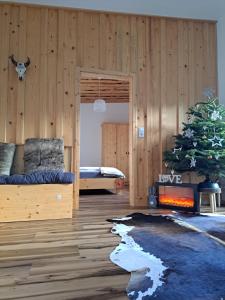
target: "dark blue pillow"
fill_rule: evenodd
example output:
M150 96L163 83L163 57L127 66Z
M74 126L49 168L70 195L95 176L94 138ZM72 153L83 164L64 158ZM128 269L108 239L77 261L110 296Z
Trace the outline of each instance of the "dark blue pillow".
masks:
M60 179L62 184L63 183L73 183L75 180L75 174L70 172L64 172L62 177Z
M8 176L6 179L6 184L18 184L18 185L22 184L26 184L25 180L25 176L20 174L13 174L15 175Z
M27 184L55 184L53 183L66 184L73 183L75 179L75 175L74 174L69 172L51 171L37 171L32 173L23 175L19 174L15 174L10 176L0 176L0 184L16 184L20 185Z
M6 184L7 177L10 177L6 175L2 175L1 177L0 175L0 184Z

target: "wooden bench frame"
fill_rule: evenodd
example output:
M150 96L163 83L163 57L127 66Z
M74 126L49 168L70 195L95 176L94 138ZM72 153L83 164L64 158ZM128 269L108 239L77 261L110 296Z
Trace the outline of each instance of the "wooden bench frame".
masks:
M73 204L73 184L38 184L34 185L0 185L0 222L24 221L37 220L57 219L68 218L72 218Z
M114 191L116 193L125 186L124 185L125 180L122 178L83 178L81 179L80 180L80 184L79 188L80 190L105 189Z

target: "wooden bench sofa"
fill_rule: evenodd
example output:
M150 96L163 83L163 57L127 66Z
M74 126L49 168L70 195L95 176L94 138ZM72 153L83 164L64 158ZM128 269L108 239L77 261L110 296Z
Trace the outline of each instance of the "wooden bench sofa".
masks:
M0 222L24 221L37 220L72 218L74 190L74 184L35 184L31 185L0 185ZM16 162L14 167L18 173L22 173L23 167L23 145L18 145L14 161ZM65 169L70 172L72 165L72 148L68 146L65 150Z

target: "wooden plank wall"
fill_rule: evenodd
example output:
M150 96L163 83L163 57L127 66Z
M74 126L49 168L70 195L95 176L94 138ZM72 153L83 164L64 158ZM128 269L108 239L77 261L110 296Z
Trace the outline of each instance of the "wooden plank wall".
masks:
M137 85L133 106L135 119L134 123L136 127L145 126L146 132L144 139L133 139L133 173L135 185L135 196L133 205L146 205L148 187L163 169L162 162L162 151L172 144L171 136L179 131L188 106L201 98L203 88L208 87L217 88L216 52L216 26L214 22L127 15L90 12L20 5L12 5L0 4L0 11L0 140L23 143L25 138L32 137L64 137L66 146L71 146L73 142L73 127L75 120L76 92L75 88L76 74L76 66L129 73L135 74ZM9 61L7 57L13 53L18 60L25 60L28 55L31 59L31 64L27 72L25 81L19 82L13 66Z

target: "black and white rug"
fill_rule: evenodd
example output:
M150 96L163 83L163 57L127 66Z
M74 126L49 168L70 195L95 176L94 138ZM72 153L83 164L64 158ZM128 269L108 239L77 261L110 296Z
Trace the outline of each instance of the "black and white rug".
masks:
M132 274L127 289L128 299L149 300L147 299L164 300L225 300L225 216L215 215L194 215L173 213L173 215L145 215L137 213L121 219L116 219L108 220L114 223L112 232L121 236L121 242L111 254L110 257L111 261Z

